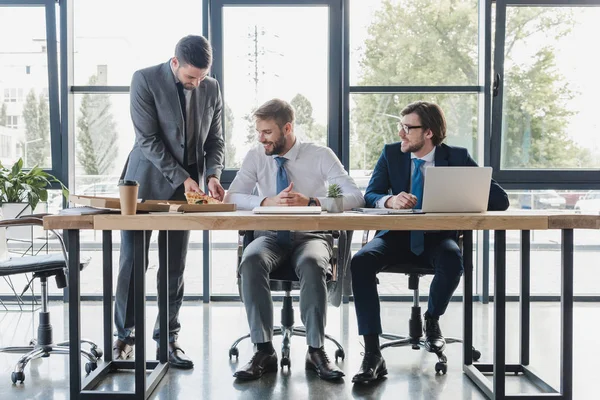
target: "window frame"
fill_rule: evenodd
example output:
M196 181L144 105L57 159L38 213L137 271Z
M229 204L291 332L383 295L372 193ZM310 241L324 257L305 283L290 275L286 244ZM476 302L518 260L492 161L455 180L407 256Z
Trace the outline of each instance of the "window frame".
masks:
M46 33L46 45L48 68L48 93L50 134L51 158L51 168L45 168L44 170L64 182L67 178L61 167L62 152L61 115L59 84L58 73L58 47L56 17L56 7L61 5L55 0L0 0L0 7L9 7L13 8L22 7L44 7L45 11ZM58 189L61 187L57 183L53 183L51 189Z

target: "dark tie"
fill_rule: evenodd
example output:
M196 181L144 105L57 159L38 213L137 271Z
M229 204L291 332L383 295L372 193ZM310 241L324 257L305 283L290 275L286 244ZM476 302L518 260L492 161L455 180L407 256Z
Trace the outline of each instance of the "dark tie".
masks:
M183 85L181 82L177 82L176 84L178 92L180 103L182 113L184 122L183 127L184 127L183 132L184 137L183 144L184 152L183 161L183 165L186 169L188 164L187 147L187 131L186 100Z
M411 193L417 197L417 203L414 208L418 209L422 208L424 177L421 168L425 161L420 159L414 158L414 169L411 181ZM424 235L423 231L411 231L410 236L411 250L414 254L419 255L423 253L424 249Z
M284 165L287 161L287 159L283 157L274 157L278 165L276 184L277 195L283 190L289 186L289 181L286 169L285 169ZM277 231L277 241L280 245L288 247L290 243L290 231Z

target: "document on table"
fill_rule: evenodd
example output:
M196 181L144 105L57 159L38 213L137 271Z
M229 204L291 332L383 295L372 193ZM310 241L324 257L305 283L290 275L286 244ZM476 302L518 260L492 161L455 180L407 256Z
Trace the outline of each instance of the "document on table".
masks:
M352 211L366 214L377 215L405 215L424 214L423 210L417 209L399 209L377 208L353 208Z

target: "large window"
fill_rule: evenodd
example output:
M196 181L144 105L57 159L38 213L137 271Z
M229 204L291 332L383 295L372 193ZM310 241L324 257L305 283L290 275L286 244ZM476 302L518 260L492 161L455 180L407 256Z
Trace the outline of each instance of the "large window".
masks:
M499 180L512 183L526 181L532 184L551 184L598 186L597 172L600 168L600 124L596 116L596 98L600 85L594 66L589 62L599 51L593 46L589 46L590 40L600 35L600 28L597 22L600 15L600 7L577 7L577 2L564 2L569 7L552 5L521 6L515 1L498 2L497 13L494 67L498 89L494 99L492 160Z
M175 45L180 38L189 34L202 34L202 0L174 0L167 2L149 2L145 0L74 0L74 85L79 86L97 85L102 86L126 86L130 84L132 75L135 70L164 62L173 56Z
M252 113L260 104L273 98L281 98L291 103L296 109L295 131L300 140L327 145L328 111L328 7L223 7L223 47L224 73L222 81L225 104L226 168L238 168L249 147L258 143ZM304 29L310 23L311 29Z
M374 0L370 1L350 0L350 85L355 86L433 86L437 85L470 86L478 85L478 0L461 0L455 1L445 0L433 2L426 0Z
M0 106L0 130L4 125L12 130L3 130L3 135L10 135L12 139L8 145L13 148L2 150L2 162L9 165L15 162L19 157L23 158L24 166L28 168L37 165L46 169L52 169L50 101L48 96L49 80L49 53L47 37L46 9L42 6L44 2L40 1L41 5L34 7L22 7L0 6L0 37L4 38L0 43L0 94L3 94ZM58 118L58 107L55 111Z

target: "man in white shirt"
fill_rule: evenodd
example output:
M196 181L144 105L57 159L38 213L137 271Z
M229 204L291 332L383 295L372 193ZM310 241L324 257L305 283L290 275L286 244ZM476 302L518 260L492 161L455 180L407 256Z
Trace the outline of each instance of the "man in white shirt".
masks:
M307 330L306 337L309 348L306 357L306 368L315 370L322 379L333 380L345 376L329 359L324 350L324 330L326 322L327 302L326 276L329 271L330 265L332 239L330 235L320 232L256 231L254 240L246 247L240 264L241 290L250 328L250 338L257 346L257 351L248 364L235 371L234 377L241 379L257 379L267 372L278 371L277 355L272 345L273 329L273 307L269 283L269 273L287 261L291 261L300 280L300 303L301 319ZM328 184L337 183L342 187L345 209L364 206L364 200L360 191L330 148L310 143L302 143L296 139L294 131L294 111L291 105L283 100L274 99L265 103L254 112L259 142L263 145L250 149L225 198L225 202L235 203L240 209L251 209L257 206L320 206L326 195Z

